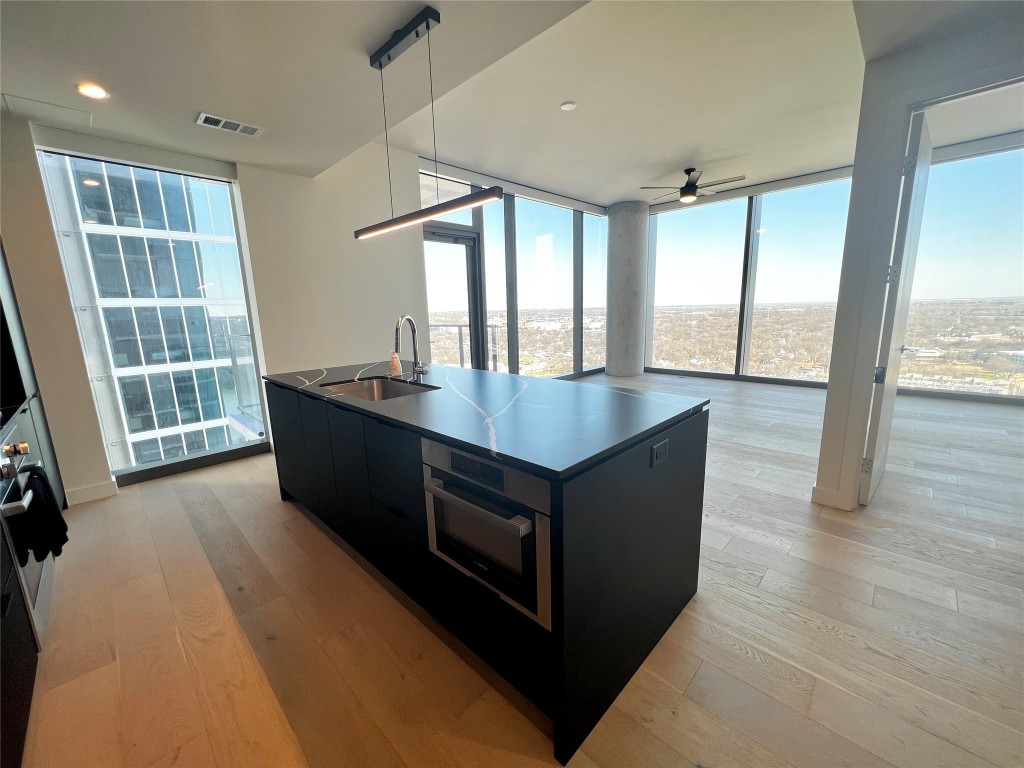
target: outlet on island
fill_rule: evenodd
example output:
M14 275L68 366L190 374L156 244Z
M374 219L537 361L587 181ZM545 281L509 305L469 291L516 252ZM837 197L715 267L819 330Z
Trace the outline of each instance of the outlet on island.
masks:
M655 467L666 458L668 454L669 440L667 439L651 447L651 468Z

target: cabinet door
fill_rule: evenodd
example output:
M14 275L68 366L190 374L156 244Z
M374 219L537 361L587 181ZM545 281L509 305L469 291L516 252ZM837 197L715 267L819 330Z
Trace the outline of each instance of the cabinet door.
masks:
M304 502L308 501L307 477L304 459L305 449L299 405L299 396L297 392L267 382L266 388L268 408L272 431L273 447L276 460L282 499L294 498Z
M299 402L305 450L304 454L309 498L306 501L306 506L327 525L336 531L339 527L339 519L330 431L328 421L328 404L322 400L306 395L300 395Z
M0 636L2 643L0 650L0 699L3 703L2 734L0 741L0 764L4 768L15 768L20 765L28 723L38 657L37 650L28 612L16 573L12 570L9 574L0 599Z
M328 417L338 509L338 526L336 532L354 546L366 554L373 541L370 512L370 498L364 437L363 416L336 406L328 406Z
M417 433L367 418L364 421L369 482L371 495L386 506L396 509L409 527L426 531L425 502L422 467L421 440Z

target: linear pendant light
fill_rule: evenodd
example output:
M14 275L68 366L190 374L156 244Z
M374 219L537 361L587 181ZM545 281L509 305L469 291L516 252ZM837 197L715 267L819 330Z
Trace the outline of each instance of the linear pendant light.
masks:
M388 179L392 218L382 222L354 231L356 240L363 240L394 231L456 212L480 206L486 203L502 199L504 190L497 186L475 192L444 202L440 202L437 166L436 133L432 77L432 60L429 56L430 50L430 29L440 24L440 14L432 7L426 6L401 29L394 32L389 41L370 56L370 66L381 71L381 87L386 149L388 158ZM428 46L428 64L430 71L430 90L432 131L434 147L435 181L438 203L433 206L395 217L391 175L386 108L386 99L384 95L383 69L391 63L402 53L425 35Z
M426 208L393 218L375 225L356 230L354 234L356 239L361 240L370 238L406 227L441 217L453 213L482 205L486 203L503 199L503 191L501 187L495 186Z

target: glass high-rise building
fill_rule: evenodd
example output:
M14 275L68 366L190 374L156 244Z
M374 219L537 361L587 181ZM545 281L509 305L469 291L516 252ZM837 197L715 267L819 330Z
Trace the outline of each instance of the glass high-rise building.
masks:
M230 183L157 170L42 151L38 155L111 467L113 472L266 439Z

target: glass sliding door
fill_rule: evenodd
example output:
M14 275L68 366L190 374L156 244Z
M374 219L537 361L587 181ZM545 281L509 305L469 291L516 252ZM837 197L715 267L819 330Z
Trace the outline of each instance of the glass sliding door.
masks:
M484 327L482 306L479 298L481 294L479 239L474 235L435 226L425 230L424 251L431 360L433 364L456 366L466 368L485 368L487 344ZM409 359L412 350L403 350L403 358Z
M111 162L41 151L37 153L62 256L112 471L121 474L141 465L159 463L189 455L265 440L262 404L252 395L260 389L252 349L230 184Z

